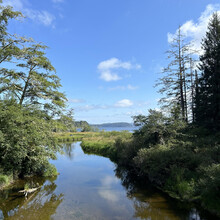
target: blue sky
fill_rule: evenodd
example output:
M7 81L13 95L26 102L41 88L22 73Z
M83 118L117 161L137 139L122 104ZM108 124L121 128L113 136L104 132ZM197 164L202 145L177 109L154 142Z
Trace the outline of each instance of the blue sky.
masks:
M157 101L160 97L154 86L162 67L166 66L167 61L165 52L169 47L168 39L175 33L180 24L186 36L196 42L194 46L199 47L201 39L205 33L208 20L212 12L220 10L219 1L215 0L103 0L5 0L3 4L9 4L17 10L21 10L26 17L22 22L10 22L9 32L33 38L38 42L42 42L49 47L47 54L55 68L63 86L62 90L67 95L69 107L74 108L75 120L85 120L91 123L118 122L132 122L131 115L147 114L149 108L158 108Z

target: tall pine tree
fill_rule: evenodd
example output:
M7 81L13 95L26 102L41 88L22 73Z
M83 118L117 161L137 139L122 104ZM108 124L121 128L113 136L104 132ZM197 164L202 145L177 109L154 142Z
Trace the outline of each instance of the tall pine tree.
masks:
M204 53L200 58L201 64L200 62L199 68L201 72L201 75L198 81L198 85L196 90L195 103L195 119L198 124L203 125L209 128L214 128L218 130L220 129L220 18L217 12L213 14L208 26L208 30L205 37L202 42L202 46Z

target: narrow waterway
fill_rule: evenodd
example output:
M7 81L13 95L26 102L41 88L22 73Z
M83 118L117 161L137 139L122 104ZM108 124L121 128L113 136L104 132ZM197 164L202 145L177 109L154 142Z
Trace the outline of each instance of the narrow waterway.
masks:
M109 159L98 156L84 154L80 146L80 142L69 144L64 144L64 154L59 154L57 160L52 162L57 168L60 174L55 178L31 178L16 182L12 188L0 192L0 219L11 219L40 220L55 219L59 220L66 219L88 220L92 219L97 220L123 220L136 219L159 220L206 220L214 218L198 211L190 204L179 203L160 192L149 186L140 187L128 177L126 173L122 170L116 169L116 167ZM37 185L41 186L38 190L26 197L18 193L27 183L33 186Z

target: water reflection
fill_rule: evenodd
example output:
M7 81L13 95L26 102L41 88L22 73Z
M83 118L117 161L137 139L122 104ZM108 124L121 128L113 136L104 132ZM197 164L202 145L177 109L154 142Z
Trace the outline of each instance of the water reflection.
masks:
M16 183L14 188L0 192L0 219L38 219L43 220L52 219L83 220L87 219L102 220L130 220L134 219L161 220L214 220L213 216L210 217L202 214L190 204L184 204L175 200L171 199L148 184L141 185L137 177L132 173L123 168L116 167L109 159L98 156L84 154L78 142L71 144L63 144L64 155L58 155L58 159L52 162L57 168L60 174L57 178L51 179L27 179ZM42 187L34 193L29 195L27 199L19 194L18 191L24 188L25 182L29 182L33 187L37 182Z
M63 143L62 146L63 151L66 156L71 160L75 159L74 158L74 152L73 154L74 150L74 147L75 145L71 143Z
M101 197L109 201L114 202L118 202L119 200L119 195L113 190L111 189L114 189L114 185L120 183L118 182L120 181L112 176L108 175L106 176L102 179L101 180L101 188L100 186L98 192Z
M135 173L129 172L126 168L120 167L116 167L115 172L116 176L121 179L121 183L125 188L127 192L127 197L133 202L133 206L135 210L134 218L151 220L155 219L162 220L175 220L179 219L188 220L197 220L218 219L217 217L211 216L203 211L199 211L194 207L195 205L191 203L184 203L170 198L153 187L146 180L144 185L139 183L144 181L142 178L141 182L138 177L133 174Z
M57 178L45 179L41 179L33 178L31 179L27 179L16 183L16 187L14 187L9 190L5 190L1 192L0 197L0 219L31 219L35 220L44 219L50 219L52 215L56 213L56 210L63 200L63 195L58 193L58 195L54 192L58 186L54 182ZM26 197L20 193L18 193L19 190L24 188L24 183L28 183L32 186L38 184L43 186L37 190Z

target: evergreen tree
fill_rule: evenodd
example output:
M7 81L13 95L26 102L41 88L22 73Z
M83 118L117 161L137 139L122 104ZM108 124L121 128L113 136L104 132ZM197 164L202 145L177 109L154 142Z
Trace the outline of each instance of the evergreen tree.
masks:
M208 127L220 129L220 18L218 13L214 13L210 21L208 26L208 30L205 37L202 42L202 46L204 53L200 58L201 64L200 62L199 68L201 71L201 75L198 81L196 97L195 98L195 119L198 124L204 125Z
M174 36L170 45L170 49L167 51L169 62L167 67L163 69L162 74L163 72L164 76L158 80L160 81L155 86L161 86L159 92L166 95L160 100L164 107L168 107L176 105L177 108L180 108L182 116L182 120L188 121L188 108L189 106L187 94L189 93L189 88L191 88L190 81L190 74L186 72L189 70L190 64L190 44L185 41L184 37L181 33L181 27L179 27L178 31L175 36Z

